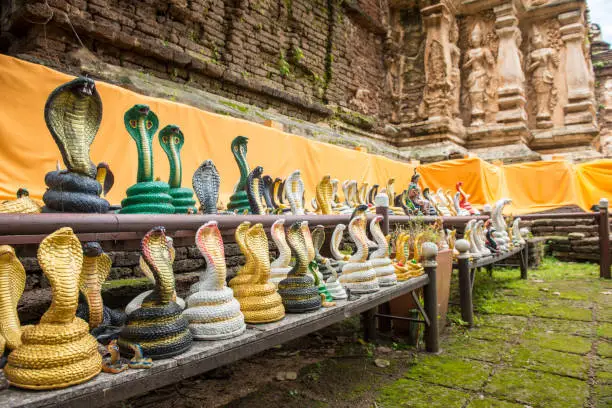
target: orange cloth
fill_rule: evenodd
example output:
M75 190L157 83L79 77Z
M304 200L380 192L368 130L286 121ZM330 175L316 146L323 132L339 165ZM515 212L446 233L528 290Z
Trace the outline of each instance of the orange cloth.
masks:
M143 96L116 86L97 81L97 87L103 101L103 120L98 134L92 146L91 157L94 163L107 161L115 175L115 184L107 199L117 205L125 195L125 190L136 181L137 157L135 144L124 128L123 113L137 103L148 104L160 120L160 129L170 123L180 126L185 136L185 144L182 151L183 173L183 186L191 188L191 175L206 158L214 161L221 176L221 201L226 205L240 173L230 150L231 140L240 134L249 138L247 159L251 167L264 166L264 174L285 178L295 169L300 169L305 186L308 206L316 185L325 173L340 180L351 179L372 184L377 183L383 188L389 178L395 177L397 193L407 187L413 172L413 166L383 157L310 140L250 122L211 113L170 101ZM575 203L587 210L602 197L612 198L612 160L605 160L579 165L571 165L560 161L530 163L506 166L496 166L475 158L429 164L419 167L423 184L435 190L439 187L455 192L456 181L463 181L463 189L469 194L471 203L478 206L493 202L502 197L509 197L515 201L511 210L515 214L539 211ZM44 175L54 169L61 156L45 124L43 112L45 102L51 91L73 77L40 66L0 54L0 199L13 199L19 187L27 187L33 198L40 199L45 190ZM154 143L154 174L164 180L168 179L169 163L156 137Z

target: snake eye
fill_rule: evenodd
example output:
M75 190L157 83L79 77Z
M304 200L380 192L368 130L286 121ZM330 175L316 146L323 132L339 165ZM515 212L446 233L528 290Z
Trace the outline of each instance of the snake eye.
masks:
M168 142L168 138L167 136L163 136L162 138L162 142L165 144L169 143Z
M135 120L130 120L129 123L132 128L136 128L137 126L137 121Z
M238 148L236 145L234 148L234 152L236 152L237 153L239 149Z
M146 127L148 131L149 130L153 127L153 123L151 121L147 121L146 123Z
M180 142L180 138L178 137L174 137L174 144L177 144L177 146Z

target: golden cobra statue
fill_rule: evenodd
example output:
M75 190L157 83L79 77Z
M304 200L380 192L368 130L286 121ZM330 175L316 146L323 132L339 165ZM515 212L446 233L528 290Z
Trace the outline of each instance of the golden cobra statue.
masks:
M317 206L323 215L333 214L332 208L333 204L333 188L330 175L326 175L319 183L316 188L315 194L315 198Z
M23 327L22 345L12 352L4 369L6 377L12 385L22 388L35 389L54 389L82 383L96 376L101 370L102 359L97 349L98 342L89 333L89 325L82 319L75 317L78 301L79 290L78 285L83 257L81 245L71 228L64 227L46 237L41 243L38 250L38 261L52 288L52 304L36 326Z
M91 330L97 327L103 322L104 315L101 291L102 285L109 275L112 263L110 257L103 252L96 256L88 256L88 254L84 254L82 268L79 281L79 289L84 296L88 305L89 317L88 321Z
M15 349L21 345L21 338L22 332L20 323L17 312L17 304L25 288L26 276L24 267L16 256L13 247L4 244L0 248L0 341L6 345L0 345L0 349L3 351L5 346L11 349Z
M396 239L395 244L396 255L393 264L398 281L404 281L409 279L408 271L408 267L406 266L408 255L408 245L410 237L408 233L402 231L398 235Z
M245 255L246 263L229 283L244 315L246 323L265 323L272 322L282 319L285 313L281 297L277 292L274 284L269 282L270 274L270 265L268 241L262 224L256 224L250 228L250 223L244 222L236 229L235 238L241 251Z
M39 213L42 211L42 207L35 201L29 197L29 191L23 188L21 188L17 191L15 200L8 200L0 202L0 213L10 213L15 214L19 213L26 214L35 213Z

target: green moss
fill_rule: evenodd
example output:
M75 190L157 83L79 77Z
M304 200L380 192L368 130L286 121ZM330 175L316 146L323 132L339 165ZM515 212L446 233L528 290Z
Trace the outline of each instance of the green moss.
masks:
M221 100L220 103L233 109L239 111L243 113L247 113L249 111L249 107L229 101Z
M431 383L471 390L477 390L481 388L488 377L492 369L490 365L472 360L468 360L447 356L427 356L418 360L416 365L406 372L405 377L416 379Z
M443 350L453 356L466 358L494 363L499 363L506 354L507 356L507 346L505 343L492 341L473 339L466 341L460 338L459 338L448 344L443 344Z
M516 368L523 368L574 377L585 380L588 379L588 370L589 366L588 359L583 356L546 349L531 345L527 346L521 345L510 350L510 364Z
M563 333L569 335L579 335L589 337L594 334L594 326L589 322L541 318L531 318L529 325L531 329L535 331L546 332Z
M603 341L600 341L597 347L597 354L601 356L611 358L612 356L612 343Z
M480 317L480 324L483 326L488 326L495 327L503 329L511 329L523 327L527 325L528 319L525 317L520 316L500 315L485 315Z
M567 320L592 321L592 312L589 308L568 306L560 302L555 303L549 302L537 308L533 313L536 316L563 319Z
M489 383L485 388L485 392L507 399L516 400L522 403L549 408L582 408L588 396L588 386L585 381L534 371L505 368L495 374Z
M536 308L541 305L537 302L523 302L504 300L493 300L481 304L477 306L477 310L483 313L492 314L500 314L522 316L530 316Z
M131 279L122 279L106 281L102 286L102 291L106 291L122 287L135 286L148 286L153 284L146 278L133 278Z
M590 339L582 337L549 332L545 332L536 329L525 332L524 339L525 339L524 344L534 344L541 347L564 352L569 352L584 355L591 351L592 342Z
M608 323L600 323L598 326L597 331L597 335L612 340L612 324Z
M594 395L597 407L612 407L612 386L602 384L594 387Z
M469 394L459 391L436 385L422 383L414 380L406 379L400 379L390 385L383 388L380 393L377 399L377 405L381 408L420 407L437 408L461 408L469 398Z
M517 404L499 400L491 398L481 398L483 399L478 398L471 401L467 406L467 408L525 408L525 405L521 404Z
M473 329L468 332L469 336L476 339L496 341L500 342L507 341L516 337L520 333L517 329L513 327L509 328L489 327L485 326L481 326Z

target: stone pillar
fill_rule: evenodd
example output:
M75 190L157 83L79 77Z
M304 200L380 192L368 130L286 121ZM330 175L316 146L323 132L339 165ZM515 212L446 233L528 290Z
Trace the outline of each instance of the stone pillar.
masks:
M450 21L455 19L444 4L440 3L435 5L427 7L422 10L423 21L426 32L426 45L424 59L426 83L421 108L421 115L429 119L439 117L452 117L452 113L450 97L451 88L450 73L451 58L450 58L449 35Z
M522 41L517 19L514 3L510 2L493 8L496 16L495 29L499 39L499 44L497 66L499 85L497 89L498 95L498 105L499 109L496 116L496 121L500 123L516 125L523 127L527 136L527 117L525 109L525 77L522 66L522 56L519 47Z
M594 95L591 86L591 75L585 57L583 45L585 38L585 26L582 10L575 10L563 13L558 16L561 26L561 37L565 45L565 71L567 90L567 103L564 107L565 119L565 125L586 124L593 124L595 117L593 102Z

